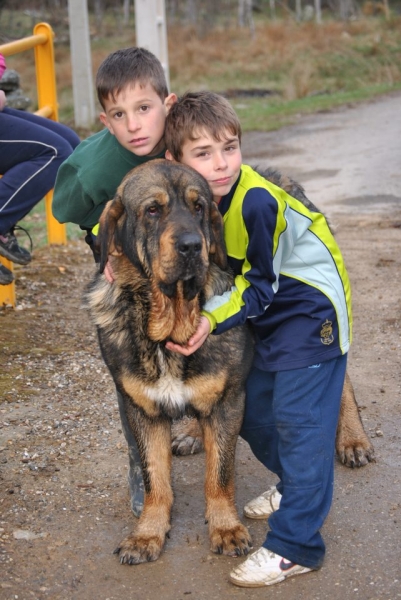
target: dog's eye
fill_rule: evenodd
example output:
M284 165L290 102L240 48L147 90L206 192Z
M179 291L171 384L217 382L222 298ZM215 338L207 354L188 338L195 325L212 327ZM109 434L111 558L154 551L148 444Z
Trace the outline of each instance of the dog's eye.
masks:
M147 214L149 214L151 216L158 214L159 210L160 209L156 206L154 205L147 207Z
M194 207L195 208L195 212L198 214L202 214L203 212L203 205L200 203L196 203Z

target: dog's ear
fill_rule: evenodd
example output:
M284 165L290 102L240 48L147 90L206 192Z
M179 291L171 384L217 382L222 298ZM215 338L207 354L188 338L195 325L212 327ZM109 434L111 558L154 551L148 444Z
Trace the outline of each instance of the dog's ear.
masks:
M100 265L99 267L100 273L103 273L109 255L122 255L122 250L117 237L117 224L124 213L124 207L119 193L117 192L116 196L106 204L99 221L99 233L97 239L97 245L100 251Z
M212 201L210 214L211 232L211 239L210 252L211 258L221 269L226 270L227 268L227 257L223 231L223 220L221 215L215 202Z

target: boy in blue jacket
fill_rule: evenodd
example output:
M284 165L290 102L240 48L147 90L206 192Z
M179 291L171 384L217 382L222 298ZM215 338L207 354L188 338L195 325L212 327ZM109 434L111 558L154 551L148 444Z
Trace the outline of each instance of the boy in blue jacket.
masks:
M255 336L255 354L252 369L248 377L246 406L241 435L249 444L254 454L279 480L277 485L246 505L244 513L251 518L269 517L270 530L263 545L229 575L233 584L244 587L257 587L277 583L288 577L321 568L326 548L320 530L332 504L335 438L352 326L350 284L340 251L322 214L308 209L301 203L242 163L240 122L227 100L213 92L186 93L173 105L166 120L165 139L168 158L191 166L206 178L223 217L228 260L235 277L232 291L207 301L197 332L185 347L168 342L168 349L188 355L197 350L208 336L248 322Z

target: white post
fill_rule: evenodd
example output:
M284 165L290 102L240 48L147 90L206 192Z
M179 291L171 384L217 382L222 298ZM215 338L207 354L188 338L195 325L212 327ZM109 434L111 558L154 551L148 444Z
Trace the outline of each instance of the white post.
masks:
M91 54L89 31L87 0L68 0L70 47L72 66L73 93L75 126L79 127L88 128L95 122L95 109Z
M168 54L166 21L165 0L135 0L135 22L136 42L137 46L145 48L154 54L160 61L164 69L168 86L169 88L169 73Z

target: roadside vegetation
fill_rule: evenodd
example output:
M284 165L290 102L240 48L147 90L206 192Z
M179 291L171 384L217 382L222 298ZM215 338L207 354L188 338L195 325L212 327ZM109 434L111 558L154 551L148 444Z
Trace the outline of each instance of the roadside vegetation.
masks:
M394 10L387 19L382 12L373 11L366 17L361 10L358 18L346 21L336 20L331 14L326 14L321 25L311 21L299 22L290 17L269 19L267 12L257 13L253 34L249 27L237 27L235 16L229 20L218 19L206 27L179 24L176 19L168 21L169 65L171 90L179 94L189 90L209 89L227 95L240 117L244 131L277 129L291 122L300 115L331 109L339 105L356 103L401 88L401 17ZM72 85L67 13L34 14L24 11L3 10L0 14L0 43L30 35L35 22L47 20L55 30L55 49L60 120L74 128ZM100 26L94 15L90 14L92 65L94 75L105 56L118 48L135 44L135 29L132 14L128 25L124 25L111 13L105 13ZM20 75L22 92L33 100L31 109L35 111L36 87L33 52L26 52L7 58L8 67L17 70ZM22 224L28 227L37 244L46 243L46 235L43 227L44 209L41 202ZM82 237L82 233L74 226L68 225L69 238ZM82 139L101 128L99 122L89 131L79 131Z
M362 12L359 17L350 21L339 21L328 15L319 26L314 22L298 22L293 18L271 20L266 13L258 14L253 35L248 27L239 28L234 21L222 24L219 20L207 29L168 23L169 63L171 90L179 94L187 90L210 89L227 95L240 115L244 130L271 130L289 122L294 115L329 109L340 104L355 102L396 89L401 89L401 15L392 14L387 20L382 14L365 17ZM73 106L67 20L58 18L53 25L51 13L48 20L56 32L55 38L60 120L73 126ZM96 28L95 17L91 14L91 34L92 65L94 74L104 57L117 48L135 44L135 31L133 15L128 25L116 24L115 16L106 14L100 31ZM27 52L7 58L8 66L20 72L22 91L35 101L36 95L33 52ZM19 30L22 36L32 33L33 18L20 13L17 21L13 19L13 36ZM4 33L11 16L4 10L0 16L0 43L10 40Z

